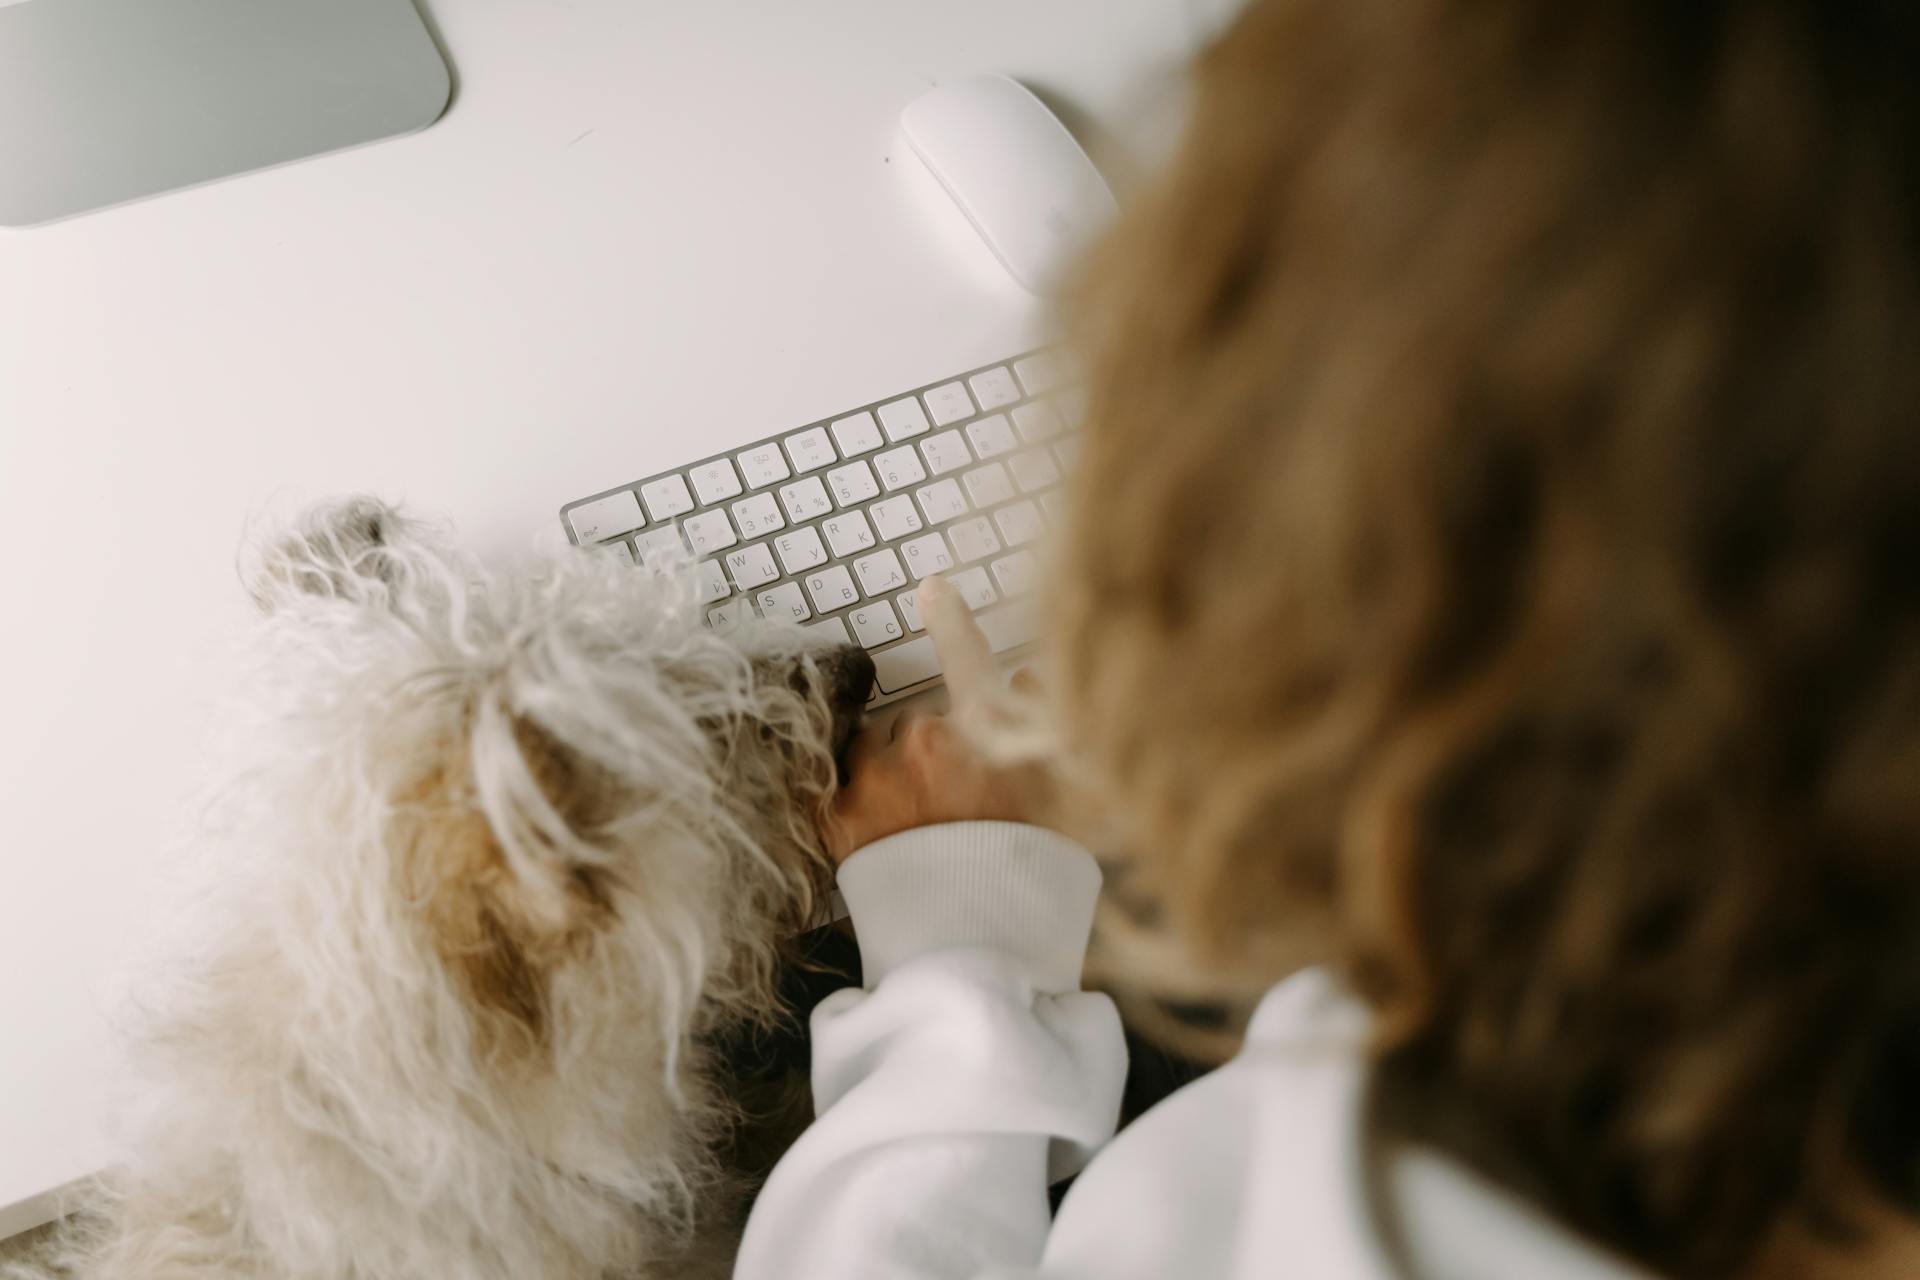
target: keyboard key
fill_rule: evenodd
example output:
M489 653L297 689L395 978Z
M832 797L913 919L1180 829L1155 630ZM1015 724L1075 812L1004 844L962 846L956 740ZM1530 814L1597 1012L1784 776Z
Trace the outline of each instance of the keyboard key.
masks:
M1050 352L1040 352L1013 362L1013 368L1028 395L1039 395L1053 389L1061 381L1057 358Z
M800 585L794 582L787 582L759 593L756 599L760 611L765 618L787 621L803 621L811 616L811 611L805 601Z
M938 656L931 637L923 636L872 654L876 669L876 682L883 693L895 693L922 683L940 674ZM1032 611L1019 607L1008 607L979 614L976 619L994 652L1003 653L1030 642L1035 636Z
M804 581L816 612L825 613L859 602L860 596L847 569L843 566L833 565L807 576Z
M665 528L641 534L634 540L643 564L655 567L662 559L684 554L684 545L678 531L672 528Z
M992 562L991 566L993 574L1003 593L1010 597L1025 595L1032 590L1037 580L1038 563L1030 551L1021 551L1009 556Z
M740 494L743 487L731 463L724 459L718 459L693 468L692 475L693 485L702 505L713 505Z
M970 465L972 458L959 432L950 430L929 437L920 443L920 448L933 475L937 476Z
M786 437L784 444L796 472L802 474L830 465L837 460L825 429L816 427Z
M778 492L791 522L798 523L832 512L833 506L819 478L811 476L781 487Z
M1053 402L1064 423L1069 430L1076 430L1084 424L1086 396L1083 389L1073 388L1052 397Z
M889 440L895 443L927 432L931 429L931 425L917 397L908 397L879 407L879 417Z
M731 506L735 522L744 537L754 537L780 530L786 526L772 494L755 494Z
M1040 443L1059 435L1064 428L1056 411L1049 401L1037 401L1017 407L1012 412L1012 417L1023 438L1030 443Z
M1008 459L1007 464L1022 492L1031 493L1054 485L1059 480L1059 472L1051 457L1043 450L1031 450Z
M1022 603L978 615L976 621L987 639L990 647L995 653L1004 653L1034 640L1038 633L1037 618L1034 610Z
M972 611L977 612L997 602L999 598L984 568L974 567L952 575L948 580Z
M924 623L918 607L917 590L903 592L895 597L895 602L899 607L901 615L910 631L919 632L924 630Z
M865 516L860 510L847 511L823 521L821 525L835 558L844 558L874 546L877 540Z
M787 574L796 574L826 562L829 557L817 531L811 526L796 529L775 539L773 543Z
M873 654L876 683L883 693L894 693L924 682L940 674L938 656L931 637L922 637Z
M935 573L948 575L972 608L995 653L1030 642L1037 610L1027 606L1045 591L1037 548L1066 516L1065 490L1056 486L1079 462L1080 443L1073 433L1086 400L1082 388L1064 383L1071 366L1051 353L1039 352L808 427L575 504L562 513L572 539L623 562L691 568L708 625L732 629L759 616L815 628L839 641L860 643L885 662L877 687L894 696L938 676L938 656L926 634L914 584Z
M1018 401L1023 397L1006 367L995 367L974 375L968 380L975 398L983 411L990 411Z
M709 553L733 546L737 541L733 528L725 512L716 510L686 517L681 523L682 530L695 553Z
M966 563L995 554L1003 549L989 520L983 516L953 524L946 532L955 555L961 563Z
M847 615L858 643L868 648L873 648L901 638L905 633L891 606L885 601L873 601Z
M716 628L721 628L748 620L755 615L751 602L745 598L736 598L724 604L709 610L707 615L709 624Z
M1031 501L1022 501L1005 507L994 513L994 520L1005 543L1010 546L1016 546L1037 540L1044 532L1045 526L1037 506Z
M765 544L755 543L727 553L724 558L729 573L736 587L743 593L778 579L781 575L773 556Z
M936 424L944 426L961 421L973 415L973 404L964 386L957 380L934 388L924 393L924 399Z
M839 617L823 619L806 625L803 630L821 635L824 640L843 645L851 645L852 641L845 624Z
M915 492L928 524L939 524L965 514L968 508L957 483L950 478L922 488Z
M907 579L893 550L882 550L854 561L853 567L864 593L869 597L875 597L906 585Z
M630 532L645 525L639 502L631 490L623 490L573 508L567 512L567 519L579 543L589 544Z
M881 446L885 441L871 411L862 412L833 422L831 430L843 458L850 458L868 452Z
M791 473L777 445L767 444L736 454L740 470L750 488L759 489L788 478Z
M880 538L884 541L892 541L921 531L925 526L911 499L904 494L874 504L868 510Z
M662 523L694 509L694 502L683 477L675 472L643 485L640 492L649 515L656 523Z
M968 493L976 507L986 508L1015 497L1014 487L1001 463L995 462L967 473L963 477Z
M846 466L827 472L827 481L839 505L844 508L852 506L878 495L880 489L871 469L865 461L856 461Z
M941 674L941 654L934 649L931 634L874 653L874 680L882 693L899 693L900 689L909 689ZM1033 638L1033 612L1024 608L997 608L974 619L987 637L987 645L997 653L1019 648Z
M902 544L901 548L906 564L916 581L944 572L954 567L954 560L942 535L935 532Z
M725 598L732 594L732 589L725 572L719 563L709 560L700 562L698 566L698 580L702 593L703 603L711 603Z
M1019 443L1006 415L996 414L968 425L965 430L977 456L983 460L1014 450Z
M895 492L920 482L926 478L927 474L915 449L910 444L878 455L873 462L878 470L882 484L888 492Z

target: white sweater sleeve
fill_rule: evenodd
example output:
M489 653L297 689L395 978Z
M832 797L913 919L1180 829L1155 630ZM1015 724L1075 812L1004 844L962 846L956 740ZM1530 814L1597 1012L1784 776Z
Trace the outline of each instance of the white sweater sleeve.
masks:
M818 1118L775 1169L752 1211L736 1266L736 1280L926 1280L1037 1266L1049 1232L1048 1183L1079 1168L1114 1133L1127 1058L1117 1014L1106 997L1079 991L1079 977L1101 876L1090 854L1062 836L1019 824L977 821L919 829L881 840L845 862L839 880L860 940L865 989L836 993L813 1014L813 1085Z

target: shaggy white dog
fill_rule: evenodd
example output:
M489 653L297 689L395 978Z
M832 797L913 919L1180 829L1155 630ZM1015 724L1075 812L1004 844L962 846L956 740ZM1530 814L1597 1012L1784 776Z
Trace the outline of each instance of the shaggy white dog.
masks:
M167 973L138 1037L129 1162L88 1191L54 1268L88 1277L386 1280L457 1277L545 1280L725 1273L740 1200L726 1157L740 1110L716 1039L779 1013L774 984L784 942L814 917L830 873L814 825L871 682L872 665L859 650L823 649L789 627L720 635L706 629L688 584L575 551L529 574L489 575L394 510L357 499L321 510L247 558L243 576L260 609L259 666L247 687L253 762L230 790L214 827L219 905L195 928L196 955Z

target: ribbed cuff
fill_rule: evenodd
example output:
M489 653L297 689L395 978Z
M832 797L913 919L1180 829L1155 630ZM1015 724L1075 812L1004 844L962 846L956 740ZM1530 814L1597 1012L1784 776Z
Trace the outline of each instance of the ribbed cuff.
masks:
M861 950L864 985L871 991L885 975L916 957L954 948L985 947L1011 954L1028 968L1036 989L1055 994L1077 990L1102 877L1093 856L1072 840L1042 828L1012 822L976 821L917 828L878 840L850 857L840 868L838 882L852 918Z

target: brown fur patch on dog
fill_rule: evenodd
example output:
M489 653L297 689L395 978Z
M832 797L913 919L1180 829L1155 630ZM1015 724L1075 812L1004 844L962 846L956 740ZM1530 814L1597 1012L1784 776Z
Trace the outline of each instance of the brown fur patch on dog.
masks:
M589 947L596 928L612 909L607 889L589 867L571 867L564 881L569 909L557 927L532 907L531 890L518 879L464 777L439 769L420 781L396 807L390 830L405 898L416 905L437 956L459 980L476 1009L495 1015L482 1023L530 1044L543 1043L547 1027L547 978L557 964ZM521 719L514 726L531 771L550 801L576 830L590 827L601 804L588 774L536 727Z

